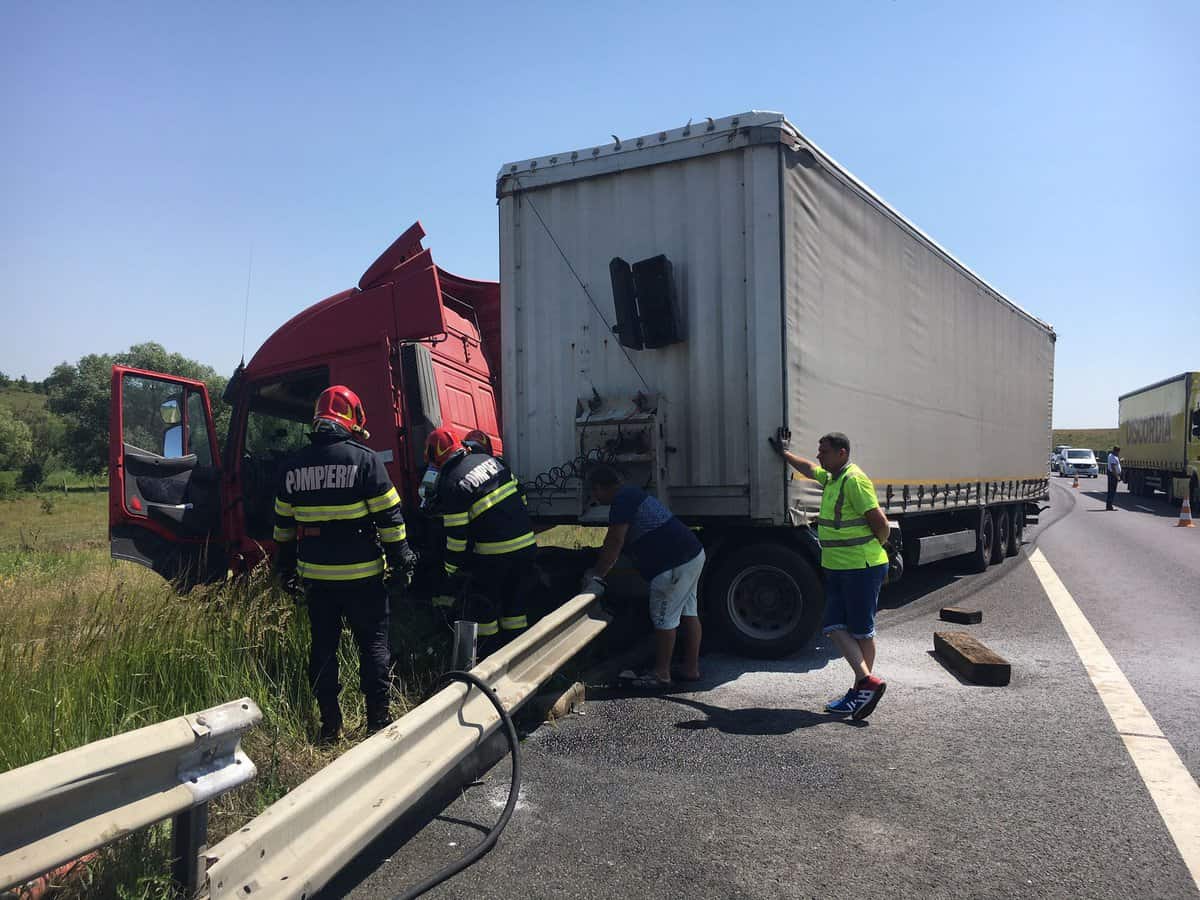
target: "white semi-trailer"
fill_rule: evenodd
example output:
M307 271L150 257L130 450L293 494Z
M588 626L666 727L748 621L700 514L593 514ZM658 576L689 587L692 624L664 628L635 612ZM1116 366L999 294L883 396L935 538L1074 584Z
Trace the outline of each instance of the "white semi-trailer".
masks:
M516 471L536 482L529 508L543 522L597 521L579 476L590 460L607 459L660 496L685 521L699 528L710 559L702 586L704 609L744 652L777 656L800 646L819 624L823 603L813 528L821 494L815 483L793 475L767 445L768 435L790 436L794 451L813 457L821 434L841 430L851 438L853 459L874 479L882 507L901 530L907 566L964 554L978 570L1018 552L1023 526L1047 495L1055 332L1002 295L839 166L778 113L751 112L610 143L506 164L499 173L503 446Z

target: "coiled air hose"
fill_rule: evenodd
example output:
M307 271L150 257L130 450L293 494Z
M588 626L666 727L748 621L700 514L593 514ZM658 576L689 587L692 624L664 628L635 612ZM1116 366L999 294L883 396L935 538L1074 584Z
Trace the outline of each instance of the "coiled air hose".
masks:
M404 893L396 896L395 900L412 900L451 878L479 860L493 848L512 815L518 799L521 779L521 766L518 737L511 717L493 690L481 679L470 672L456 670L445 673L439 680L435 691L452 681L459 681L478 688L488 699L496 709L501 719L512 759L511 783L507 802L497 822L479 844L457 861L445 867Z

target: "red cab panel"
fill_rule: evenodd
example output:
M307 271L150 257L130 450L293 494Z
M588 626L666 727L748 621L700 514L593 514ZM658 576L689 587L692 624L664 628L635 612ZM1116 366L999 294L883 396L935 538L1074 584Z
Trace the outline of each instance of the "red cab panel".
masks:
M112 557L140 563L185 586L224 578L226 565L222 520L220 455L208 393L204 383L167 374L113 366L110 414L110 453L109 534Z

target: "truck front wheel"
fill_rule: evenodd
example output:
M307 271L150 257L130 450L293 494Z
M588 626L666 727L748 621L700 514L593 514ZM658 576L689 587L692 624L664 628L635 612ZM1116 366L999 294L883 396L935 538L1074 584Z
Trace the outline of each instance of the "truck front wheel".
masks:
M820 626L824 608L824 595L819 576L813 566L803 554L787 546L765 543L741 547L719 560L713 572L705 579L703 600L706 614L738 652L757 658L779 658L799 650Z

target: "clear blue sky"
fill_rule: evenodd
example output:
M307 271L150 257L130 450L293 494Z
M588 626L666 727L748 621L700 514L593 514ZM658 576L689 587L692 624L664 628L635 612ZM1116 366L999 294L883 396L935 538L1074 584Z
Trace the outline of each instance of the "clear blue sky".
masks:
M781 110L814 141L995 286L1058 329L1055 424L1061 427L1114 427L1118 393L1200 365L1200 3L873 3L626 4L122 4L6 3L0 10L0 289L6 326L0 333L0 371L40 380L58 363L152 339L229 374L241 357L248 258L254 248L246 356L295 311L354 282L382 248L418 218L440 265L463 275L494 279L498 271L494 176L502 162L680 125L689 118L759 109Z

